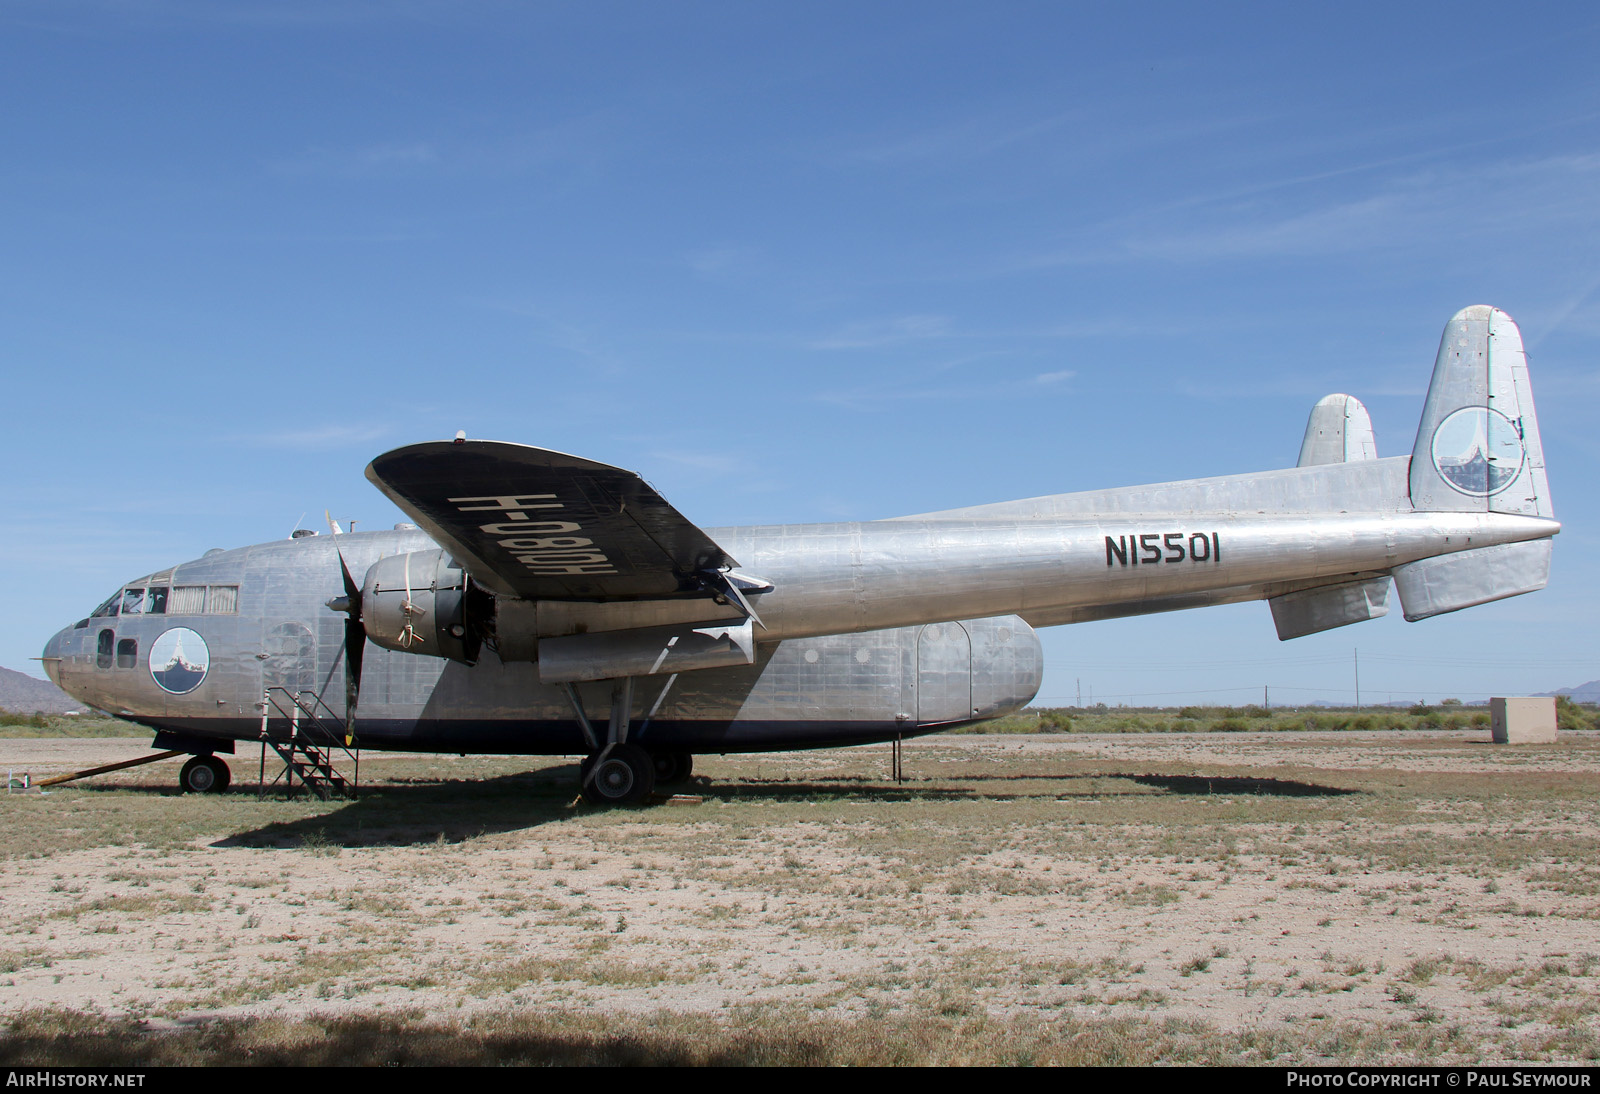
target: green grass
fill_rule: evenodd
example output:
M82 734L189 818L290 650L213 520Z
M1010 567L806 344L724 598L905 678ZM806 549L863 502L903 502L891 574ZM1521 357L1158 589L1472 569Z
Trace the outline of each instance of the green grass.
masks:
M419 1014L363 1014L345 1017L219 1019L190 1028L152 1031L139 1022L71 1011L35 1009L14 1016L0 1042L0 1066L392 1065L397 1066L880 1066L977 1065L1004 1066L1283 1065L1312 1059L1365 1065L1600 1059L1600 1045L1593 1030L1579 1020L1549 1032L1523 1033L1508 1028L1486 1041L1452 1024L1422 1021L1364 1024L1314 1018L1291 1027L1227 1032L1198 1021L1144 1017L1089 1019L1065 1015L991 1018L951 999L910 1023L894 1017L841 1020L786 1007L749 1007L725 1018L664 1011L612 1016L573 1008L522 1010L462 1021L431 1020Z
M1436 707L1267 709L1259 706L1158 708L1108 707L1103 704L1082 708L1028 708L1014 715L955 731L959 733L1209 733L1469 729L1489 730L1491 718L1486 708L1447 704ZM1559 705L1561 729L1600 729L1600 708L1563 701Z
M0 709L0 739L45 738L96 738L115 737L152 738L154 732L146 727L101 714L91 713L71 716L13 712Z

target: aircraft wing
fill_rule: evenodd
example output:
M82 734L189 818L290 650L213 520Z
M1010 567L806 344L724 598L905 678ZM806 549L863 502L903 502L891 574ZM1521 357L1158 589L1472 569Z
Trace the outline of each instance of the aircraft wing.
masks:
M562 453L505 442L463 440L419 443L385 453L370 463L365 475L482 584L498 593L530 599L634 599L707 595L706 576L736 564L711 538L681 515L634 472Z

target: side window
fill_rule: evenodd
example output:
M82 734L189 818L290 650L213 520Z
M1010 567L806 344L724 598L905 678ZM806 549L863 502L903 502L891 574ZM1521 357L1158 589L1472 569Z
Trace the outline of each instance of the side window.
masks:
M169 614L186 615L201 614L205 609L206 586L179 586L173 588L169 605Z
M136 668L138 657L137 639L127 638L119 641L116 647L116 664L119 669Z
M104 629L99 632L97 639L97 651L96 664L99 669L109 669L113 662L114 632L109 629Z
M164 586L152 587L148 590L145 608L146 614L166 614L168 604L168 588Z
M121 615L127 615L140 614L142 611L145 592L144 588L126 589L122 596Z
M237 612L237 606L238 586L211 586L208 590L206 609L206 614L233 614Z

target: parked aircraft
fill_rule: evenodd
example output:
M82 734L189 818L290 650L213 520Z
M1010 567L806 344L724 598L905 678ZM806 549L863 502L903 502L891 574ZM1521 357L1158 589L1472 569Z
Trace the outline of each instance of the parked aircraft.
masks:
M545 449L464 438L411 445L377 457L366 475L414 521L389 531L315 535L218 552L127 582L89 616L52 637L43 654L50 677L77 699L155 729L154 747L193 753L180 779L187 791L225 788L234 742L284 738L291 723L333 711L343 733L368 749L582 756L581 793L596 803L631 803L688 776L695 753L811 748L896 739L1005 715L1029 703L1041 682L1041 648L1033 628L1265 598L1282 640L1385 615L1392 580L1407 620L1418 620L1544 587L1555 522L1520 333L1508 314L1479 305L1459 312L1446 326L1412 454L1378 459L1367 410L1350 395L1331 395L1313 408L1297 467L1261 473L1051 496L868 522L700 530L631 471Z

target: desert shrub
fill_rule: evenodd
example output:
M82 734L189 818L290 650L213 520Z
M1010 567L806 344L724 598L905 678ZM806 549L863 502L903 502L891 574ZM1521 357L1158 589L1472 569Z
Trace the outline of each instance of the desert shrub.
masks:
M1593 723L1590 717L1568 696L1556 696L1556 705L1557 725L1559 730L1592 729Z
M1038 732L1045 733L1068 733L1072 731L1073 723L1071 717L1061 710L1053 709L1048 709L1040 711L1039 718Z

